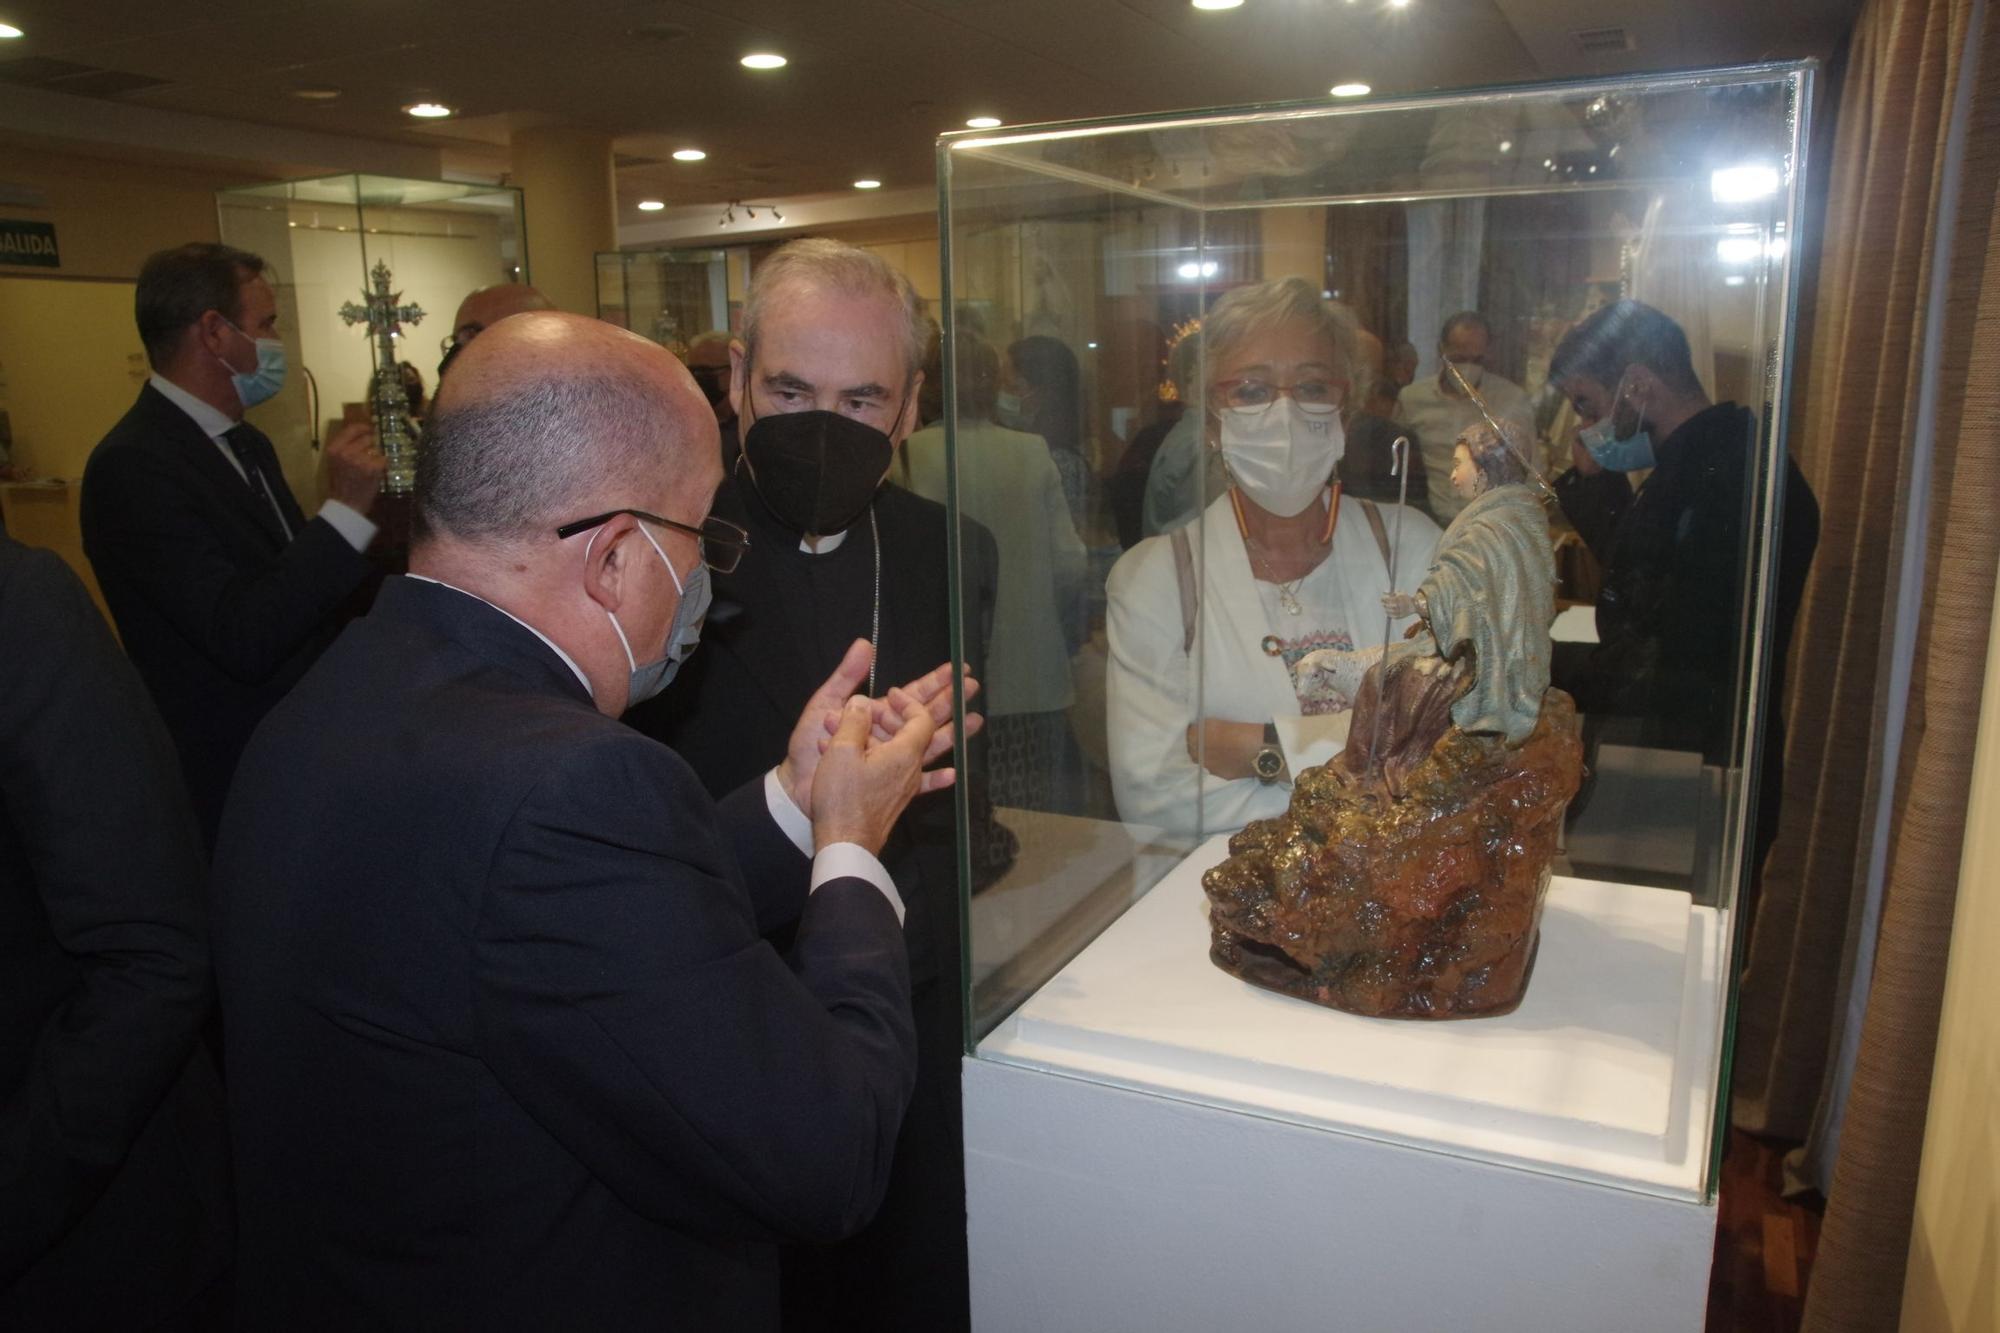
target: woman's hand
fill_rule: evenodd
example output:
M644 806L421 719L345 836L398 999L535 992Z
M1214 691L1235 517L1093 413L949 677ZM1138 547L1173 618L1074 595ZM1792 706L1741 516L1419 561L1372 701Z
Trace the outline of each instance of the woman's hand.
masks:
M1187 750L1190 758L1213 776L1227 781L1254 778L1253 758L1265 744L1263 724L1212 719L1202 719L1187 728Z
M1400 618L1414 614L1417 608L1414 598L1408 594L1393 591L1382 595L1382 604L1388 615L1393 618Z

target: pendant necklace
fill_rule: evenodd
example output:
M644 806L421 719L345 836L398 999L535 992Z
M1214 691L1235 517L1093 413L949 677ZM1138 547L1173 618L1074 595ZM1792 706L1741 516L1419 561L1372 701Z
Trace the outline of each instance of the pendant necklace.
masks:
M868 692L871 699L877 695L877 668L879 656L879 641L881 598L881 558L879 533L872 502L868 508L873 552L873 605L870 636L871 658L868 682Z
M1252 553L1253 574L1257 573L1257 563L1263 563L1262 578L1275 586L1280 607L1287 614L1294 617L1303 615L1303 606L1296 594L1310 570L1287 583L1276 579L1268 560ZM1322 545L1330 544L1338 519L1341 485L1337 482L1331 487L1326 522L1318 539ZM1230 491L1232 509L1248 554L1251 541L1239 491L1233 486Z

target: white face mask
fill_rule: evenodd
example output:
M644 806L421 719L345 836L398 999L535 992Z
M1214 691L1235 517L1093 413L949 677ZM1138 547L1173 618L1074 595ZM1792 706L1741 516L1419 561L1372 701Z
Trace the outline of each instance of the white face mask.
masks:
M1344 431L1339 412L1312 414L1301 411L1288 395L1254 415L1235 408L1224 408L1220 415L1220 443L1223 457L1232 478L1255 503L1275 516L1286 517L1298 514L1315 501L1328 482L1344 450Z

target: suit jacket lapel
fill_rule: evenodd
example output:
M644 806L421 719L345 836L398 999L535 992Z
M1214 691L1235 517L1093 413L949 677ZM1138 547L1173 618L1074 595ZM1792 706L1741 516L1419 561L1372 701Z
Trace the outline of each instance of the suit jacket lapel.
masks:
M258 527L275 549L281 550L286 543L275 513L254 485L238 474L221 452L224 447L212 439L185 413L148 384L140 394L153 416L159 435L171 451L180 455L207 483L226 506L234 508Z

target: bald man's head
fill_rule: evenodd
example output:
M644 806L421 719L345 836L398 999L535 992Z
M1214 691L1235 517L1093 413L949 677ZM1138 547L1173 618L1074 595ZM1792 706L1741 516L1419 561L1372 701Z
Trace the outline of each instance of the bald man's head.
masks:
M615 508L665 506L678 497L698 497L702 513L721 475L715 420L694 380L672 355L647 339L593 319L544 310L523 314L489 330L461 354L436 397L417 471L418 520L425 537L510 545L552 535L562 523Z
M458 309L453 325L453 333L456 341L465 342L499 321L514 314L552 310L554 305L533 286L522 283L503 283L479 289L466 296Z

